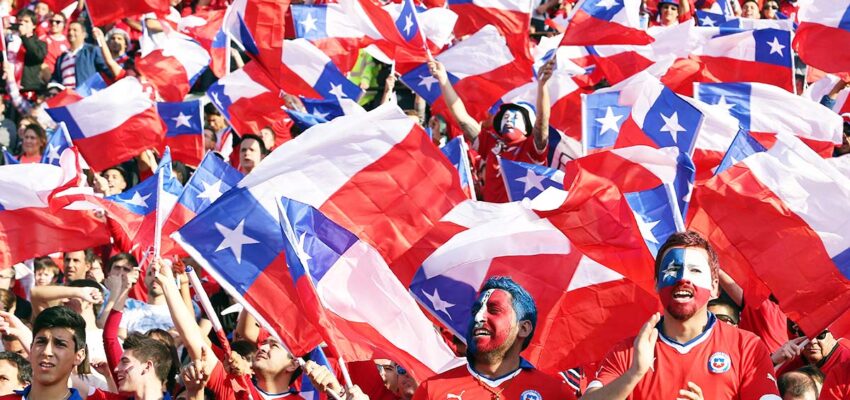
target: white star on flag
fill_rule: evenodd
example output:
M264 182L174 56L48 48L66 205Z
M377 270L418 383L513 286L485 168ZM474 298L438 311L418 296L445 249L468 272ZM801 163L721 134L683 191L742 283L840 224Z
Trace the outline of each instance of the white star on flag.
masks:
M686 132L687 130L680 125L678 121L678 115L675 111L670 117L664 116L666 115L660 113L660 115L666 124L659 131L665 132L669 132L671 135L674 143L678 143L678 138L677 136L679 132Z
M216 222L215 227L223 237L222 241L216 249L216 252L227 249L230 249L236 259L237 263L241 263L242 249L244 245L260 243L258 241L244 234L244 226L245 220L243 219L234 229L230 229Z
M767 42L767 43L770 47L770 54L774 54L777 53L781 56L784 56L783 52L783 48L787 47L779 43L778 38L779 37L774 37L772 42Z
M55 146L51 144L48 144L47 155L47 157L48 163L53 164L55 159L56 160L60 159L60 156L58 152L61 146Z
M532 170L528 169L525 177L516 178L515 181L520 182L525 184L523 194L527 194L531 189L537 189L541 192L545 190L542 184L542 182L546 177L535 174Z
M305 33L308 33L312 31L317 30L317 24L316 26L317 19L313 17L312 13L308 13L307 17L303 20L298 22L304 29Z
M412 20L412 16L413 15L409 14L405 17L405 24L403 29L405 34L406 35L410 35L410 29L412 28L413 24Z
M311 115L325 119L327 119L327 116L330 114L327 112L323 113L318 110L320 109L316 108L315 108L311 114Z
M143 196L137 191L133 195L130 199L126 200L121 200L122 202L140 207L147 209L149 207L146 201L151 195L151 192Z
M620 3L616 0L600 0L597 4L597 6L605 8L607 10L609 10L614 7L618 5Z
M305 247L306 232L301 234L298 241L296 251L298 252L302 262L305 263L313 258L306 252ZM307 269L307 265L304 265L305 269Z
M727 113L731 113L731 109L735 107L735 104L731 103L728 103L726 100L725 95L721 95L716 106L722 107Z
M605 116L601 118L596 118L596 121L602 125L600 129L600 136L605 134L609 130L616 133L618 130L617 124L623 116L614 114L611 106L607 107Z
M447 310L455 305L444 300L440 298L437 288L435 288L433 294L429 294L423 290L422 292L431 303L435 311L439 311L444 313L449 317L450 321L452 318L450 314Z
M701 21L701 25L707 27L712 27L716 26L714 20L709 17L710 16L706 15L699 21Z
M348 98L348 96L344 93L342 88L342 84L337 85L333 83L330 84L331 88L329 92L329 93L335 96L337 99Z
M211 184L207 184L206 182L201 182L204 189L201 193L197 195L197 198L202 199L207 199L211 203L215 201L223 194L221 188L222 181L220 179Z
M191 128L190 122L191 118L191 115L186 115L182 113L182 110L178 115L178 116L171 118L171 119L175 121L175 128L177 128L181 126L184 126L188 128Z
M641 235L645 240L655 244L660 244L658 240L654 235L652 231L661 221L645 221L641 215L634 213L635 220L638 224Z
M431 92L433 84L438 83L437 79L430 75L424 75L419 77L420 81L419 80L418 86L426 86L426 91Z

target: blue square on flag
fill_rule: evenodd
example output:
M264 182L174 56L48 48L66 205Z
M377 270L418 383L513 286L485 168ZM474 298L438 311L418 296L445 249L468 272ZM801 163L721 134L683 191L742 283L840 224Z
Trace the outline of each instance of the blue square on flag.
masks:
M203 122L201 114L201 109L200 100L194 100L183 102L161 102L157 103L157 109L160 116L167 126L167 136L173 136L185 134L199 134L203 132Z
M760 62L789 67L792 65L791 50L791 32L777 29L759 29L753 31L753 38L755 42L755 61Z
M674 212L666 186L662 184L652 189L639 192L624 193L626 200L632 209L641 234L648 248L654 256L669 236L676 232Z
M291 9L295 32L296 37L311 40L321 39L327 37L326 25L327 21L327 5L298 5L292 4Z
M699 83L697 87L695 95L697 99L706 103L719 106L739 121L739 125L746 130L750 129L751 116L750 111L750 101L752 89L748 83Z
M410 42L415 36L419 34L419 28L417 19L415 13L416 11L411 0L404 0L401 12L398 18L396 19L395 24L405 41Z
M605 93L593 93L585 96L585 114L587 117L584 122L588 149L602 149L614 146L618 137L621 126L631 113L631 107L619 105L619 92L607 92Z
M682 152L690 153L696 138L696 134L702 122L703 114L697 109L669 89L664 87L659 95L647 112L643 126L644 133L653 140L660 148L677 146Z

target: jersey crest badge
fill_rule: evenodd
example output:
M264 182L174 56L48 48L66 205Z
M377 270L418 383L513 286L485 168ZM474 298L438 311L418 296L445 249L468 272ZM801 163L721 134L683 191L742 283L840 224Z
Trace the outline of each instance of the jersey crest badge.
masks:
M526 390L520 394L520 400L542 400L543 398L540 394L540 393L534 390Z
M719 374L724 373L730 370L732 362L730 357L728 354L721 352L715 352L709 357L708 364L708 368L711 373Z

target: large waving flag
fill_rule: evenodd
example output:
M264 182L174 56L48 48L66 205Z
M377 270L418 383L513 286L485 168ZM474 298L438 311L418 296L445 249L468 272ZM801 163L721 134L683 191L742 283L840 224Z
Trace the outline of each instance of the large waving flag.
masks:
M537 165L513 161L500 158L499 163L506 190L510 201L520 201L524 199L533 199L544 192L547 188L552 187L563 190L564 172L559 170Z
M286 113L282 109L285 105L278 88L272 80L257 62L249 62L242 68L229 74L209 87L207 94L213 104L225 117L239 134L243 134L259 132L264 127L271 126L286 117Z
M712 38L691 57L699 61L704 68L701 81L706 82L758 82L774 85L785 89L790 92L795 91L793 76L793 58L791 52L791 31L777 29L758 29L729 34L722 34Z
M278 87L284 87L286 80L281 62L283 41L285 36L286 18L290 0L251 1L247 0L235 0L229 5L223 21L222 29L233 41L266 70L270 78Z
M468 152L468 147L463 136L459 136L446 143L441 149L441 151L453 166L457 169L461 187L469 199L476 199L474 182Z
M564 182L570 193L565 204L565 223L560 226L573 243L586 255L631 279L650 292L654 291L653 254L671 232L670 226L682 227L675 222L683 220L690 200L694 179L694 168L687 155L674 148L654 149L642 145L601 152L578 159L568 165ZM666 210L674 210L681 213L677 216ZM657 223L662 216L669 222ZM669 200L665 204L661 204L665 198ZM642 197L638 199L629 198L635 196Z
M799 24L793 45L801 58L806 64L828 72L845 72L850 71L850 55L842 51L836 51L835 45L850 42L850 1L844 0L815 0L801 5L798 15Z
M40 163L50 164L58 166L60 161L62 152L72 146L70 137L63 123L59 123L56 128L50 135Z
M385 260L392 260L407 250L412 243L418 240L452 207L465 199L456 171L430 141L423 129L394 105L386 104L365 114L346 116L318 125L279 147L237 185L175 234L177 242L262 322L276 331L295 354L302 354L314 348L321 340L312 324L304 321L293 302L298 300L285 264L283 236L280 231L277 201L283 196L309 205L377 250ZM281 290L290 295L281 296Z
M363 93L362 89L349 80L336 66L327 55L322 52L314 45L305 39L286 40L284 46L283 61L286 80L284 87L288 93L313 98L358 100Z
M198 167L187 182L162 229L162 245L161 254L165 256L176 254L184 254L181 248L168 237L193 218L207 208L226 192L236 185L243 178L242 174L212 152L208 152Z
M64 205L62 197L68 188L76 185L81 176L76 167L75 152L71 150L62 153L61 166L38 163L29 164L7 165L0 167L0 268L7 268L20 261L60 251L72 251L109 243L109 235L103 220L88 208L75 207L74 203ZM78 188L87 191L93 196L92 188ZM53 206L52 202L63 202L61 206Z
M568 22L562 41L563 45L599 45L624 44L643 45L651 43L653 39L645 30L641 29L639 13L641 4L640 0L581 0L575 7Z
M766 151L766 148L745 130L741 130L736 136L716 170L714 175L719 174L748 157L757 153Z
M365 47L374 42L373 38L367 36L368 30L363 28L363 21L367 19L365 15L360 15L361 8L348 4L353 0L345 0L338 2L330 2L322 4L293 4L290 8L292 15L295 37L308 40L328 56L341 71L348 72L354 66L360 49Z
M166 128L156 111L156 105L144 91L140 82L135 77L126 77L102 90L74 103L59 107L46 109L47 113L57 122L64 122L74 144L95 171L100 171L135 157L144 150L158 147L165 135Z
M194 167L198 166L203 156L204 149L203 140L203 109L199 99L183 102L157 102L157 109L160 116L165 123L167 128L164 145L170 147L173 159Z
M356 235L330 220L313 207L284 197L281 206L281 223L286 236L286 261L299 295L304 313L320 327L324 339L344 361L364 361L379 358L392 359L405 367L419 381L461 364L446 344L403 285L399 282L383 259L374 248L360 240Z
M788 317L798 323L807 334L813 335L829 327L834 321L847 318L847 311L850 307L850 225L844 223L850 201L850 179L792 135L780 134L771 149L750 156L707 182L695 194L699 208L691 223L691 228L702 232L714 245L727 272L743 287L748 302L764 299L772 293L779 301ZM834 336L848 335L845 325L841 330L833 330Z
M457 206L424 238L393 265L393 269L422 307L463 341L472 317L471 311L477 293L487 278L494 276L510 276L528 290L534 298L538 311L538 323L534 337L523 356L542 370L554 373L578 365L599 360L617 342L632 333L657 307L654 295L638 287L620 274L593 261L579 252L559 228L558 210L550 211L552 206L562 203L565 192L550 189L529 204L519 202L498 204L468 201Z
M210 64L210 56L207 50L198 43L190 38L177 32L170 32L161 35L154 41L155 47L148 53L143 55L136 63L137 67L157 90L163 100L171 102L183 101L194 83Z
M167 149L160 162L154 175L122 193L107 197L103 203L108 214L108 218L120 228L121 237L118 241L122 251L135 251L146 252L154 243L154 234L157 222L157 211L161 219L170 214L183 188L179 181L174 177L171 168L171 160L170 153ZM162 183L162 193L158 189L158 184L161 177Z
M535 5L534 1L524 0L515 1L505 0L448 0L448 7L457 14L458 18L454 28L454 36L461 37L473 34L488 25L492 25L506 38L509 48L518 50L516 54L523 54L528 43L530 19L532 10Z
M516 59L506 44L505 40L493 26L486 26L470 37L436 56L436 60L443 63L455 90L463 101L468 112L476 119L483 119L490 108L505 94L511 90L531 81L532 77L531 63ZM396 66L401 75L401 80L412 90L438 109L445 107L439 85L435 78L431 76L426 63ZM475 59L476 63L469 63L470 59Z
M584 118L582 128L582 143L586 154L613 148L617 140L621 127L631 113L631 107L619 104L619 91L614 90L610 91L600 91L582 96L582 114Z
M170 4L168 0L151 0L123 1L101 0L91 0L86 2L86 9L94 26L101 26L110 24L127 17L135 17L139 15L154 12L163 15L169 14Z
M809 85L804 92L802 96L819 103L823 97L832 90L842 77L830 74L827 75L815 82ZM833 111L841 115L846 121L850 122L850 101L847 100L850 98L850 87L845 87L836 95L835 103L832 107Z
M793 133L798 136L818 153L825 157L830 157L834 147L842 144L843 122L840 116L827 108L802 96L798 96L770 85L755 83L702 83L695 85L695 95L699 100L722 107L727 112L738 119L741 127L753 134L775 134L779 132Z

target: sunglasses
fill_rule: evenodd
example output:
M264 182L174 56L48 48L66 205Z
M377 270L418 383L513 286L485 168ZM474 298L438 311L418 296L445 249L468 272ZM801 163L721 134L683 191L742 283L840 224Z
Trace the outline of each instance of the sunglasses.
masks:
M772 6L765 6L764 9L767 10L778 10L779 8L778 6L774 6L770 5Z
M824 340L829 332L828 330L825 330L819 334L815 339L820 340Z
M738 323L730 316L722 314L715 314L715 317L719 320L728 323L732 325L737 325Z

